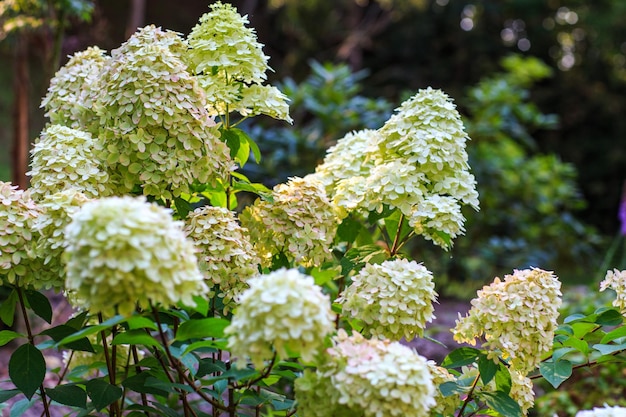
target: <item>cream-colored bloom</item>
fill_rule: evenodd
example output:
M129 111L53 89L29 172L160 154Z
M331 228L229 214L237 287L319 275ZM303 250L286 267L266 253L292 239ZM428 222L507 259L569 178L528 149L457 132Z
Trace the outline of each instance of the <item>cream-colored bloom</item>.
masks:
M432 273L421 264L403 259L385 261L381 264L368 264L354 277L352 282L337 301L343 305L343 312L354 318L361 320L364 324L364 332L378 338L388 338L392 340L399 340L404 337L409 341L423 334L426 323L432 321L434 309L433 304L436 300L437 295L435 291Z
M513 368L509 368L512 383L510 392L510 396L518 403L524 416L526 416L528 412L534 405L535 395L533 389L533 383L531 379Z
M186 219L185 231L198 249L199 266L209 287L216 288L217 294L223 301L225 312L236 306L240 293L248 287L247 279L258 274L258 266L260 262L249 239L247 231L239 225L235 217L235 213L224 208L218 207L205 206L197 209L190 213Z
M89 133L59 125L51 125L42 131L31 152L32 156L31 169L27 174L31 177L31 194L36 198L71 189L79 191L91 198L110 195L111 191L108 186L109 176L105 171L101 161L95 156L100 145Z
M601 408L597 407L592 410L584 410L577 413L575 417L626 417L626 408L617 406L613 407L606 405Z
M427 360L407 347L396 342L364 339L358 332L349 337L344 330L340 330L334 341L334 346L328 349L324 363L318 367L317 378L305 375L305 381L296 381L296 398L301 406L300 410L305 417L311 416L320 417L327 415L340 416L357 415L367 417L399 416L406 417L423 417L430 416L430 409L435 406L435 389ZM319 399L323 410L332 411L332 414L321 414L311 398ZM324 400L316 391L321 388L327 395ZM332 386L333 390L327 387Z
M34 254L34 243L36 239L34 235L33 224L42 211L32 199L29 192L21 190L7 182L0 182L0 272L8 282L14 284L18 281L22 287L31 286L37 289L50 287L50 283L40 281L38 277L41 270L41 262Z
M75 53L64 66L51 79L47 94L42 101L41 107L46 109L45 116L49 117L52 124L58 124L84 130L95 121L95 115L92 108L92 101L95 89L95 85L100 71L107 61L108 57L104 51L97 47L90 47L84 51Z
M110 197L88 202L81 207L65 230L66 282L66 289L74 293L75 298L82 303L81 307L88 308L95 312L130 314L137 308L150 308L150 303L170 306L181 302L187 305L195 305L192 296L205 294L207 290L198 267L193 244L187 240L182 228L182 222L174 221L169 210L155 204L146 202L144 198L120 197Z
M478 297L472 300L472 307L466 317L459 318L453 331L455 340L475 344L477 338L483 336L486 341L482 347L489 349L495 354L500 354L505 358L510 358L511 366L525 376L539 364L542 355L550 351L552 347L554 333L561 303L561 284L556 276L551 272L534 268L523 270L515 270L513 275L506 275L503 282L497 277L492 284L478 291Z
M626 315L626 270L621 271L617 269L608 270L603 281L600 284L600 291L604 291L608 288L616 292L616 299L612 302L613 306L619 308L622 313Z
M270 265L273 257L283 253L288 259L304 266L312 266L319 265L331 256L330 250L338 224L338 219L334 207L327 197L323 185L311 178L304 179L295 177L290 179L288 183L276 185L273 190L273 202L258 199L255 203L244 210L239 218L244 226L249 230L251 239L265 266Z
M106 164L117 194L125 194L140 187L145 195L168 199L190 191L188 186L196 180L202 183L212 182L225 177L234 167L226 144L220 140L216 124L206 110L206 97L196 78L190 74L181 57L187 52L187 46L177 33L160 29L153 26L147 26L137 31L127 42L111 53L111 58L100 74L98 85L100 91L93 102L100 118L99 139L106 145L99 156Z
M456 381L455 377L445 368L436 365L435 361L427 361L428 367L433 379L433 383L436 389L434 398L436 405L431 409L430 414L431 417L442 416L453 416L461 403L461 399L459 395L454 395L444 396L440 389L440 385L447 382L452 382Z
M35 253L43 261L43 267L39 279L49 287L62 288L65 280L65 264L62 257L65 247L64 230L71 220L73 215L90 199L77 190L69 189L43 197L39 204L43 211L36 219L33 226L38 235L35 247Z
M334 331L334 315L331 310L329 297L321 292L321 288L315 285L313 278L305 275L294 269L280 269L269 274L256 277L248 281L250 287L240 296L240 303L230 325L224 330L229 337L229 345L232 355L239 358L238 367L245 367L248 356L257 368L262 368L264 360L269 360L275 355L280 359L285 359L298 354L306 361L311 361L324 345L324 337Z

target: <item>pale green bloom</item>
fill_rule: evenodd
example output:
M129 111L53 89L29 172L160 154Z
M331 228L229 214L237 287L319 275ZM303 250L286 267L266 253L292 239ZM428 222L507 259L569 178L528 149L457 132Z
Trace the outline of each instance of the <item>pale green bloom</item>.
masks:
M92 108L92 101L95 90L95 85L100 71L106 63L108 57L104 51L95 46L75 54L55 75L51 80L48 91L41 104L46 110L45 116L49 117L52 124L59 124L78 129L85 129L95 121L95 115Z
M50 287L52 283L39 281L38 277L41 267L41 261L34 254L34 243L37 237L33 228L34 222L41 213L41 208L37 206L31 197L29 192L21 190L7 182L0 182L0 272L8 282L14 284L18 282L22 287L31 286L37 289Z
M415 232L422 235L427 239L444 248L449 247L452 239L464 233L465 230L463 226L465 219L461 212L461 207L458 201L450 196L430 195L415 205L409 214L409 225L414 228Z
M604 291L608 288L616 292L616 299L612 302L613 306L619 308L622 314L626 314L626 270L620 271L617 268L612 270L608 270L603 281L600 284L600 291Z
M430 417L443 416L453 416L461 403L461 399L459 395L453 395L445 396L441 391L440 385L447 382L456 382L455 378L447 369L440 366L437 366L435 362L430 360L427 362L428 367L433 379L433 383L435 387L435 395L434 397L436 405L430 410Z
M577 413L575 417L626 417L626 408L617 406L612 407L607 405L603 406L605 407L599 408L597 407L592 410L584 410Z
M533 389L533 384L532 380L522 373L518 372L514 367L510 367L509 372L511 376L511 381L512 383L510 393L511 398L518 402L524 416L526 416L528 412L534 405L535 395Z
M188 37L189 49L185 58L192 72L197 75L201 85L207 95L207 109L212 116L225 115L236 111L245 117L262 114L291 122L288 110L287 97L274 87L261 85L267 78L266 73L269 69L268 58L262 51L263 45L259 43L254 29L245 26L249 23L247 16L241 16L233 6L218 1L210 6L211 11L203 15Z
M190 213L186 219L185 231L199 250L198 256L200 269L204 275L205 281L210 288L216 288L217 295L223 299L224 308L226 312L236 306L240 293L248 287L247 279L258 274L258 267L260 261L251 243L246 229L240 226L235 217L235 213L224 208L205 206Z
M299 409L304 417L342 416L385 417L425 417L430 416L430 409L435 406L435 389L427 360L409 348L396 342L364 339L358 332L349 337L344 330L340 330L334 341L334 347L327 349L324 361L318 368L316 377L306 373L303 381L296 380L296 399L300 405ZM320 390L327 395L321 396L316 390ZM318 405L313 400L320 401Z
M38 279L47 286L58 288L62 288L65 280L65 264L61 258L65 248L65 240L64 231L74 215L86 202L91 201L82 193L73 189L69 189L53 194L47 195L39 202L42 212L36 219L33 227L38 233L35 248L35 254L42 259L43 266Z
M31 194L36 198L71 189L79 191L92 198L109 195L113 192L108 187L109 177L96 154L100 147L98 141L86 132L59 125L51 125L42 131L32 150L31 170L27 173L31 178Z
M83 306L95 312L130 314L138 307L146 309L152 304L174 305L180 302L186 305L195 305L192 296L205 294L208 290L198 269L194 246L184 235L182 222L174 221L169 210L155 204L146 202L144 198L120 197L111 197L89 202L81 207L65 230L66 260L66 287Z
M543 355L551 350L561 302L561 284L556 276L551 272L535 268L514 271L513 275L506 275L503 282L497 277L492 284L478 291L478 297L472 300L472 307L466 317L459 318L453 330L455 341L475 344L477 338L483 336L486 341L482 347L491 350L493 355L500 355L504 358L510 358L510 366L525 376L539 364Z
M111 58L101 73L98 84L99 92L95 99L95 106L100 119L99 139L106 144L101 153L101 159L105 161L117 194L126 194L141 186L144 195L168 199L190 191L188 186L196 180L205 183L224 178L234 167L227 146L220 140L216 124L205 108L207 104L205 94L198 84L197 79L189 73L181 57L187 50L187 46L177 33L149 26L141 29L111 54Z
M323 185L311 177L305 179L294 177L285 184L280 184L273 188L273 202L257 199L254 204L246 208L240 216L243 226L249 230L251 239L265 266L270 265L273 257L283 253L288 259L304 266L312 266L319 265L331 256L330 250L338 224L337 214L332 204L327 197Z
M288 358L294 355L300 355L304 361L310 361L318 354L324 343L324 337L334 331L334 315L331 311L330 298L322 292L321 288L315 285L312 277L305 275L294 269L280 269L269 274L256 277L248 281L250 288L243 292L231 323L224 331L229 337L229 347L232 355L239 358L238 367L246 367L245 357L249 357L257 368L262 368L264 360L270 360L275 354L279 360Z
M361 320L364 324L364 332L378 338L387 338L393 340L399 340L403 337L410 341L416 337L422 335L427 322L431 322L434 317L434 309L433 304L436 300L437 294L434 290L433 274L421 264L403 259L385 261L381 264L367 264L358 274L354 276L352 282L341 295L337 301L343 305L343 312L349 316Z

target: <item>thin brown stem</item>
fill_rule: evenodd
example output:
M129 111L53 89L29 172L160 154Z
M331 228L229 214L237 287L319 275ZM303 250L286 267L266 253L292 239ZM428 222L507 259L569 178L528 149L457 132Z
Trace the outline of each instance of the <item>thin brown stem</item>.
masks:
M398 246L400 242L401 233L404 221L404 214L400 214L400 218L398 224L396 232L392 246L390 249L390 255L393 256L398 252L399 248Z
M465 400L464 401L462 406L457 415L457 417L462 417L465 410L465 409L471 400L472 398L473 393L478 383L480 377L480 373L479 372L476 376L475 380L473 382L469 392Z
M108 348L106 331L102 330L100 333L107 369L109 380L110 385L116 385L116 381L114 364L115 364L111 357L111 353ZM121 416L121 412L117 400L110 405L109 410L110 417ZM104 322L103 318L102 313L99 312L97 316L100 324Z

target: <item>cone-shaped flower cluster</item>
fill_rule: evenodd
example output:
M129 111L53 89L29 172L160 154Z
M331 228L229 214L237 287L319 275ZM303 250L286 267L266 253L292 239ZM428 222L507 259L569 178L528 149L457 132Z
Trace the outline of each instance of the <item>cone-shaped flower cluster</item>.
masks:
M234 307L241 292L248 287L247 279L258 274L258 267L260 260L256 254L248 236L247 230L241 227L235 217L235 213L224 208L205 206L194 211L187 216L185 231L199 250L198 256L200 269L204 275L206 283L212 288L217 288L217 295L223 299L224 307L226 311Z
M330 249L337 229L338 221L336 212L327 197L323 185L318 181L309 177L304 179L295 177L290 179L288 183L279 185L274 188L272 202L259 199L251 206L247 207L240 216L243 226L247 228L264 265L270 265L273 257L283 253L288 259L307 267L319 265L331 256Z
M608 270L603 281L600 284L600 291L604 291L607 289L612 289L616 294L616 299L612 302L613 306L619 308L622 314L626 314L626 270L620 271L617 269L612 270Z
M107 164L112 180L116 185L118 194L125 194L141 186L143 194L170 199L174 196L189 192L189 185L195 180L206 183L225 176L233 167L227 146L220 141L215 123L206 110L206 98L195 77L189 73L181 57L187 50L187 46L176 32L162 30L153 26L147 26L137 32L119 48L113 51L111 58L101 73L98 84L100 92L94 101L100 120L99 138L107 145L100 156Z
M21 286L32 286L37 289L44 287L37 277L41 268L40 261L34 254L34 247L33 224L42 211L32 199L29 192L21 190L7 182L0 182L0 273L11 283L15 283L19 277Z
M99 145L98 141L93 139L90 133L59 125L51 125L43 131L31 151L32 156L31 169L28 173L31 177L31 192L34 197L40 197L71 189L79 191L91 198L110 195L111 191L107 185L109 176L95 154Z
M387 416L418 417L430 416L430 409L435 406L435 389L427 360L407 347L395 342L365 339L358 333L349 336L341 329L334 340L335 345L327 350L324 363L319 366L317 372L306 372L302 378L296 380L296 398L303 417L352 416L377 417Z
M65 230L67 273L66 288L82 306L96 312L131 314L137 307L150 308L150 303L168 306L181 302L187 305L195 305L191 296L205 294L207 290L197 265L194 246L184 235L182 222L173 221L169 210L146 201L142 198L122 197L110 197L85 203Z
M329 152L323 164L316 169L316 176L321 177L334 202L348 210L381 211L386 206L399 209L409 220L416 233L447 249L452 245L452 239L463 233L465 219L461 212L461 205L469 205L477 210L479 205L475 179L469 172L468 157L465 147L468 137L464 130L460 116L448 96L439 90L428 88L419 92L400 106L395 114L377 131L367 130L346 135Z
M368 264L354 277L352 282L337 301L343 304L343 312L352 317L361 320L364 324L365 333L383 339L399 340L403 337L409 340L422 335L427 322L432 322L434 309L433 304L437 296L435 291L432 273L421 264L403 259L384 261L382 264Z
M95 121L95 114L92 108L96 82L100 71L104 66L108 58L103 50L97 47L90 47L84 51L76 53L55 75L50 82L47 94L42 101L42 105L47 111L45 115L50 118L51 124L58 124L77 129L86 129Z
M577 413L575 417L626 417L626 408L617 406L613 407L606 405L601 408L595 408L592 410L584 410Z
M455 340L475 344L477 338L483 336L486 341L482 346L490 350L495 355L501 355L505 358L510 358L510 366L525 376L538 365L543 354L549 352L552 347L554 332L557 326L558 310L561 304L561 283L552 272L535 268L514 271L513 275L506 275L503 281L498 278L491 284L478 291L478 297L471 301L472 307L466 317L459 318L453 331Z
M263 45L259 43L254 29L246 27L249 22L246 16L241 16L233 6L218 1L210 6L212 10L202 16L198 25L193 28L188 38L190 49L185 58L193 73L198 75L201 85L207 93L208 109L211 115L225 115L236 110L243 116L262 114L291 122L288 111L287 98L276 87L261 85L266 79L266 71L270 69L268 65L268 58L262 51Z
M298 354L306 361L311 361L323 346L325 336L334 331L334 315L331 311L329 297L323 294L320 288L314 284L313 278L294 270L281 269L269 274L253 278L248 281L250 286L240 297L240 303L230 324L225 331L229 335L229 345L232 355L239 358L238 366L245 367L246 363L245 358L249 357L255 366L259 369L263 367L263 361L272 359L275 354L281 360Z

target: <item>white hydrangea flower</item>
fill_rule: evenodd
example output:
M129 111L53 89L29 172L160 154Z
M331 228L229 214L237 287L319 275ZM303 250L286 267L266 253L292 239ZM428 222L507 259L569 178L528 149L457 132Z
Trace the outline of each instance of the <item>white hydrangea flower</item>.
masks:
M50 287L62 288L65 280L65 264L62 259L65 246L64 230L71 220L73 215L86 203L91 200L78 190L69 189L43 197L39 204L43 211L35 220L33 227L37 232L38 236L35 247L35 254L42 259L43 267L39 279Z
M219 297L223 298L224 308L226 312L237 305L239 294L248 287L247 279L258 274L258 267L260 260L256 254L248 236L247 230L241 227L237 221L234 212L221 207L204 206L191 212L186 219L185 231L198 249L199 266L209 287L217 287Z
M91 198L110 195L112 191L108 187L108 176L101 162L95 155L99 146L98 141L86 132L59 125L51 125L42 131L32 150L31 170L27 173L31 178L31 192L34 198L39 198L65 190L72 189L79 191Z
M445 368L439 366L433 361L429 360L427 363L431 374L436 391L434 397L436 405L431 409L430 414L431 417L442 416L453 416L461 403L461 398L457 395L444 396L440 389L440 385L447 382L452 382L456 381L455 377Z
M34 244L36 237L33 225L37 218L41 213L41 209L32 199L29 192L18 189L18 187L6 182L0 182L0 272L9 283L15 284L19 279L19 284L24 287L31 286L36 289L49 287L50 283L39 281L39 274L41 270L41 262L34 254Z
M495 354L500 354L505 358L510 358L511 366L525 376L538 365L543 355L551 350L561 303L561 283L553 273L536 268L532 269L515 270L513 275L506 275L503 282L497 277L492 284L478 291L478 297L472 300L472 307L465 317L460 316L453 331L455 340L475 345L476 339L484 335L485 341L483 347L489 349Z
M612 289L616 294L616 299L612 302L613 306L619 308L622 314L626 314L626 270L621 271L617 269L608 270L603 281L600 284L600 291L604 291L607 289Z
M426 323L432 321L434 317L434 309L433 304L436 300L437 294L434 290L433 275L422 264L404 259L387 260L381 264L367 264L358 274L354 276L352 282L336 301L343 305L343 312L352 317L361 320L364 324L364 332L378 338L387 338L393 340L399 340L404 337L409 341L423 334Z
M241 222L249 231L256 250L265 266L270 265L273 257L282 253L290 260L307 267L319 265L331 256L330 250L338 224L337 212L327 197L323 185L309 176L305 179L294 177L285 184L280 184L273 188L273 202L258 199L253 205L247 207L240 216Z
M131 314L137 307L146 308L159 303L169 306L182 302L187 305L196 305L191 296L204 294L208 291L197 265L194 246L185 236L182 222L174 221L169 210L155 204L146 202L145 198L119 197L110 197L88 202L82 206L65 229L66 287L84 307L96 312Z
M325 362L317 370L317 378L308 377L303 381L296 380L296 398L304 417L312 416L319 417L330 415L337 416L357 415L367 417L399 416L406 417L430 417L430 409L435 406L435 389L426 359L407 347L396 342L364 339L358 332L349 337L342 329L334 339L335 345L327 350ZM318 405L312 402L311 398L320 399L320 409L333 411L332 414L321 414L318 409ZM324 398L315 392L318 388L328 395Z
M95 46L73 55L65 65L51 79L47 94L42 101L41 107L46 109L45 116L49 117L52 124L58 124L78 129L85 129L95 121L95 115L92 108L92 99L99 73L108 59L106 52Z
M626 408L617 406L613 407L606 405L601 408L596 407L591 410L584 410L577 413L575 417L626 417Z
M144 195L168 199L190 191L188 186L196 180L202 183L208 183L224 178L234 167L228 147L220 139L216 124L206 110L206 97L196 78L189 73L181 57L189 49L177 33L147 25L133 34L129 40L112 52L111 58L100 74L98 85L99 91L94 104L100 119L99 139L106 144L99 157L105 161L117 194L126 194L141 186Z
M203 15L188 37L189 48L185 58L192 72L199 77L200 84L207 94L207 109L212 116L223 115L236 111L245 117L262 114L291 122L288 110L287 97L274 87L261 85L267 79L266 72L271 69L268 65L268 57L262 51L263 45L258 42L255 30L246 26L249 22L246 16L241 16L233 6L218 1L210 6L211 11Z
M452 239L465 232L464 224L465 218L462 214L460 205L457 200L449 196L433 195L429 195L415 205L408 216L409 220L409 225L414 228L415 232L422 235L427 239L444 248L448 248L452 243Z
M334 331L334 315L331 311L329 297L321 292L321 288L315 285L313 278L305 275L294 269L280 269L269 274L256 277L248 281L250 288L243 292L240 298L240 303L230 324L224 331L229 337L229 345L232 355L239 358L238 367L245 367L245 357L249 357L254 365L260 369L263 365L263 361L271 359L275 353L280 360L298 354L306 361L311 361L323 346L325 336Z
M518 402L524 416L526 416L528 412L534 405L535 395L533 389L533 383L531 379L511 367L509 371L512 383L510 393L511 398Z

